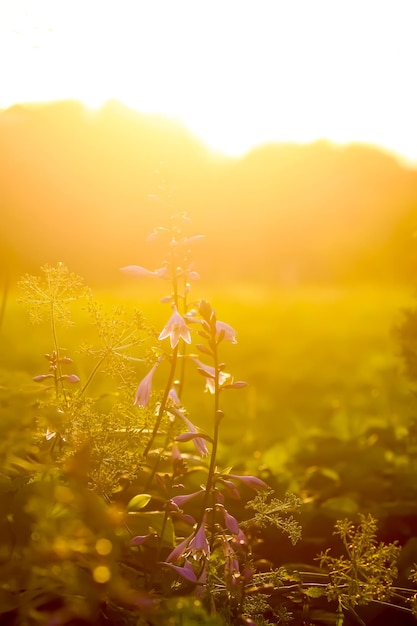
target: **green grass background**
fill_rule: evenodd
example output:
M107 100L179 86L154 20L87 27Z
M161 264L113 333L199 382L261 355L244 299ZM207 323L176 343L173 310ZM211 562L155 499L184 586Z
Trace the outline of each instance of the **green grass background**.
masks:
M219 319L229 323L237 330L238 345L224 343L222 356L227 370L238 380L248 381L247 389L223 391L222 402L226 417L223 422L220 455L235 463L258 463L265 459L270 463L279 463L277 444L318 428L336 432L341 436L360 436L365 423L393 423L412 412L414 401L398 355L399 349L392 331L400 320L403 307L413 302L412 289L374 286L314 287L280 289L267 285L241 284L205 288L197 282L192 297L209 299ZM32 326L23 306L16 301L18 294L13 288L8 295L1 332L0 367L5 371L3 384L32 386L32 376L44 372L46 363L43 354L52 350L50 329L47 324ZM138 307L149 321L159 332L170 315L169 306L158 303L164 292L165 283L144 280L95 294L106 310L115 304L124 304L128 310ZM184 402L195 424L210 430L212 397L201 393L205 380L190 370ZM76 306L76 326L60 330L60 343L73 358L81 378L84 374L77 351L83 341L94 342L93 330L81 304ZM102 393L111 388L111 382L101 377ZM138 364L138 383L147 369Z

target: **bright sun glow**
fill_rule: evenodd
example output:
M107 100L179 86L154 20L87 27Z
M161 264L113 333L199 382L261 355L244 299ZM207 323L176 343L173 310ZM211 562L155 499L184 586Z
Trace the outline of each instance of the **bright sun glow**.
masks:
M267 141L308 141L325 137L337 142L360 141L377 144L412 161L417 160L417 127L415 123L417 92L414 79L417 42L414 31L417 8L415 0L237 0L0 0L0 108L14 103L77 98L92 106L98 106L111 97L144 112L160 112L179 119L211 146L230 154L240 154L255 144Z

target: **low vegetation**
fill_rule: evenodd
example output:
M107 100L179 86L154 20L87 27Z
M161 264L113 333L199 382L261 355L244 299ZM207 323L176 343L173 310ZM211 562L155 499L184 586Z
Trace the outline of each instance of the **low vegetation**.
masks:
M414 623L416 615L417 428L412 391L416 378L417 315L412 299L402 290L357 287L278 290L246 284L204 289L191 259L200 239L185 214L177 214L151 233L168 251L157 267L124 266L124 286L95 296L63 263L42 266L38 276L26 275L9 292L3 314L0 395L0 615L3 624L39 624L210 625L255 624L334 625Z

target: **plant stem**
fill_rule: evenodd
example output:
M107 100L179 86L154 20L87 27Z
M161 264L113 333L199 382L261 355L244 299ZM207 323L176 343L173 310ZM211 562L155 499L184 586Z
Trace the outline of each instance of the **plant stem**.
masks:
M214 336L212 344L214 363L214 427L212 449L206 485L201 518L203 521L206 509L208 506L214 482L214 478L216 466L216 462L221 416L219 412L220 400L219 372L218 361L218 354L216 341ZM214 514L214 505L213 507L213 516ZM201 526L202 521L200 523Z
M107 357L107 353L106 352L96 364L90 373L89 377L88 378L79 392L78 397L80 397L83 395L93 379L99 369Z
M60 359L60 351L58 342L56 329L55 318L54 302L55 301L51 300L51 326L54 346L54 350L56 355L56 366L59 379L61 383L61 387L64 399L65 404L67 407L67 398L65 388L62 381L62 371ZM58 380L55 374L56 387L57 399L58 401Z
M143 457L145 458L147 457L152 446L159 429L160 425L166 406L169 394L174 380L178 353L178 343L174 349L172 355L171 362L171 366L169 375L162 400L159 409L156 421L155 422L151 436L144 450Z

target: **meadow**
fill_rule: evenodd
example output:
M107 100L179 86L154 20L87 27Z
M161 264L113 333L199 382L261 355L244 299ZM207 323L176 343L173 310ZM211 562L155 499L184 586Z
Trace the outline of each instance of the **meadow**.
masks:
M254 593L271 594L270 605L248 601L244 612L237 617L221 608L202 615L183 598L188 616L180 619L177 604L165 606L164 620L170 624L224 623L257 623L344 624L385 624L399 614L394 611L408 611L399 623L409 624L409 576L417 559L414 526L417 515L415 473L417 464L415 428L415 399L400 356L400 344L393 330L402 323L404 308L414 304L412 288L350 284L282 287L245 283L221 284L204 286L204 298L208 300L219 318L236 329L237 346L224 342L225 371L248 384L237 393L223 393L221 434L217 443L217 464L262 479L280 498L281 513L286 511L285 494L295 494L301 504L302 541L290 543L281 531L296 532L280 519L257 538L253 549L260 567ZM6 298L0 338L2 347L0 357L2 410L18 430L24 405L34 408L39 401L39 383L32 380L45 370L45 353L51 353L51 329L48 321L31 326L19 292L13 285ZM361 612L342 592L347 579L323 583L317 564L318 554L344 547L333 528L343 519L362 520L356 539L352 528L350 539L365 542L368 557L372 549L378 559L375 536L389 547L398 541L402 548L394 580L402 584L391 603L371 595ZM110 318L121 306L130 315L137 307L154 330L154 337L164 326L170 306L160 304L166 284L146 279L134 282L122 280L112 288L99 287L95 295ZM73 360L73 372L83 381L93 365L83 346L97 342L96 332L84 302L76 302L73 308L74 325L59 329L59 343L63 354ZM188 372L182 400L199 431L209 433L212 427L212 405L209 394L204 394L201 372ZM91 386L91 396L102 417L110 414L120 395L118 384L107 375L96 377ZM148 371L147 360L138 359L127 395L133 405L135 387ZM297 587L301 569L305 578L300 596L289 591L284 603L276 590ZM230 502L229 514L247 524L243 503ZM140 405L128 414L132 434L140 425ZM137 476L130 481L126 494L134 498L141 483ZM161 528L154 522L152 527L163 534L158 554L168 542L164 523ZM149 614L143 622L136 616L132 624L165 623ZM185 487L197 488L202 472L196 464L197 475ZM198 281L193 287L193 298L197 304L202 296ZM266 571L282 572L272 581L262 579ZM45 605L41 604L36 623L43 623ZM378 567L392 561L392 555L383 555ZM323 559L321 564L337 570L337 563ZM40 441L32 454L46 454ZM97 424L91 431L96 438L103 425ZM149 503L148 499L136 509L137 516ZM9 597L4 596L10 604L10 615L17 611ZM20 460L20 472L32 471ZM145 537L149 526L138 524ZM177 571L190 582L190 573ZM81 454L77 462L89 464ZM110 499L119 499L117 488ZM250 607L257 620L251 622ZM161 382L157 371L154 384ZM339 562L341 572L346 564Z
M264 457L271 445L316 428L333 429L344 436L361 436L365 422L394 422L413 410L413 399L399 354L399 346L393 331L401 321L403 308L413 304L413 288L375 285L325 285L281 288L274 285L241 284L205 286L205 294L215 310L237 330L238 351L227 347L227 366L237 376L248 382L248 386L227 410L228 418L224 426L228 434L227 455L236 455L240 461L252 455ZM3 347L0 364L5 371L16 371L23 380L26 374L28 384L43 362L43 354L48 348L49 325L43 324L31 327L24 307L17 303L18 293L13 289L8 296L1 337ZM121 305L131 312L136 306L156 329L163 326L167 308L161 307L158 301L164 294L165 285L146 281L140 283L119 285L107 290L97 289L97 297L109 312L113 306ZM70 343L74 351L94 333L88 315L80 304L74 328L64 329L64 342ZM198 410L204 425L207 414L194 384L188 389L187 404L192 412ZM194 297L199 298L197 282Z

